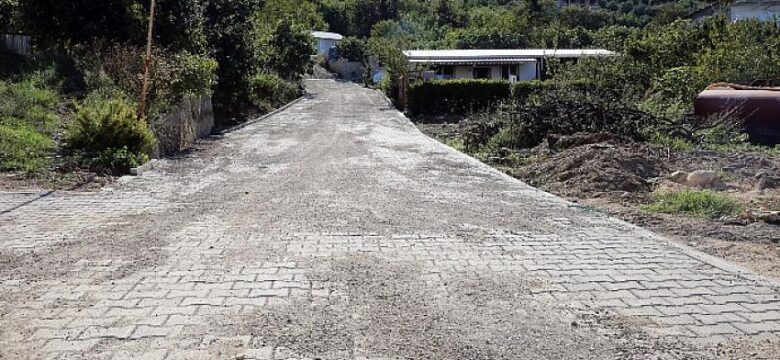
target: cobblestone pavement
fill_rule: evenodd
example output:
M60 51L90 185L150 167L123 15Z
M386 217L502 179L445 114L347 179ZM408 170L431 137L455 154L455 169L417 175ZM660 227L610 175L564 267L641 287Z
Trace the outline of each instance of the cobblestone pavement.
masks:
M698 252L671 243L664 238L532 188L422 135L377 92L334 81L309 81L310 96L281 113L221 138L209 140L179 159L161 161L153 171L94 193L0 193L0 359L281 359L296 358L353 359L452 359L773 358L780 350L780 300L778 283Z

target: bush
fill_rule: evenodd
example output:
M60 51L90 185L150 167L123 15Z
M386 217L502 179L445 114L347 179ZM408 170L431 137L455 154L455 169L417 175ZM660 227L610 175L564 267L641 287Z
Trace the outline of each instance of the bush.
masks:
M153 153L155 142L155 138L145 121L136 118L135 106L125 100L114 99L105 101L88 101L83 105L78 107L64 137L68 147L79 152L88 159L96 159L101 163L112 163L108 159L117 159L118 163L124 164L128 153L132 154L139 163Z
M742 207L735 201L727 196L721 195L711 191L684 191L678 192L660 194L656 196L652 204L645 206L646 210L653 212L672 214L682 214L694 217L705 218L713 218L726 215L734 215L742 211Z
M84 159L86 164L91 168L100 172L107 170L117 175L130 173L130 169L140 166L150 158L144 154L138 154L131 151L126 147L121 148L111 148L100 151L89 157Z
M532 80L528 81L519 81L512 84L512 98L518 106L526 103L535 96L541 95L545 92L560 89L586 93L598 90L596 84L586 80L570 81L557 81L551 80L545 81Z
M480 111L509 98L511 94L511 86L509 82L501 80L470 80L461 79L457 80L439 80L415 83L410 85L407 91L407 107L409 112L416 115L462 114Z
M267 112L277 108L299 97L301 93L301 89L296 83L285 80L274 74L258 74L251 79L250 84L250 98L254 105L261 110Z
M659 119L617 99L612 94L585 94L574 91L557 90L546 92L540 96L538 103L521 106L511 117L506 126L508 134L505 138L507 142L501 145L512 148L530 148L540 144L549 134L564 135L572 135L578 133L607 133L635 140L644 140L650 130L656 128L659 124Z
M191 54L186 52L171 53L155 48L153 55L150 71L150 84L148 98L150 111L146 114L150 117L156 113L163 113L188 95L199 95L211 92L216 82L217 64L215 60L205 56ZM93 57L91 63L85 65L91 77L91 88L96 89L114 84L128 94L139 94L142 86L143 62L145 51L142 47L124 44L107 47L97 51L85 50L81 57Z

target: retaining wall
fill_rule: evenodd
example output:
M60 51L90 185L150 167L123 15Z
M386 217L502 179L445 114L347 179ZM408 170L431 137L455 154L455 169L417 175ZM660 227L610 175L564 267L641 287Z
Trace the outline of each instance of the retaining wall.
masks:
M184 98L181 102L165 115L161 117L159 121L154 127L158 140L157 152L154 157L170 155L187 149L191 147L197 139L206 137L210 135L214 126L214 115L211 97L207 95L199 96L192 95Z

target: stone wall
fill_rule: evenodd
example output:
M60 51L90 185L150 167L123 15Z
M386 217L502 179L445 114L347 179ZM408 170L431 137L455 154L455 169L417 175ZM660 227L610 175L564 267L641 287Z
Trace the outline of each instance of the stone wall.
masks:
M176 106L159 120L154 129L158 139L158 143L156 157L170 155L187 149L191 147L197 139L209 136L214 126L214 116L211 97L207 95L199 96L192 95L186 97Z
M362 63L358 62L350 62L345 59L341 58L336 60L330 60L328 64L331 71L339 75L339 78L352 81L361 81L363 76L364 69Z

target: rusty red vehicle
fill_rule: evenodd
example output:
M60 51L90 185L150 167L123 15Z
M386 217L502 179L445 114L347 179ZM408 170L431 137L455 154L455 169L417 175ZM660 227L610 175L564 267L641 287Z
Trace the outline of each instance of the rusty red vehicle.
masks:
M751 142L768 145L780 144L780 86L774 81L758 81L749 86L729 83L716 83L709 86L697 96L694 105L694 114L698 117L718 116L720 114L727 114L743 121L744 130L750 137Z

